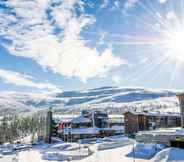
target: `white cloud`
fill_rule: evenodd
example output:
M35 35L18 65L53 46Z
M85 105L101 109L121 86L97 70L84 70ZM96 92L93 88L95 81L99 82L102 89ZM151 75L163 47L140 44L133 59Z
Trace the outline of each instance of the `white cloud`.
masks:
M121 1L117 0L114 2L115 7L118 8L120 7L120 2Z
M111 11L113 11L120 8L121 4L119 0L114 0L112 6Z
M178 27L181 26L181 22L176 14L172 9L171 11L167 12L165 18L166 16L167 21L167 25L170 29L168 30L177 30ZM171 31L170 31L171 33L173 32Z
M132 7L139 1L137 0L127 0L124 5L124 8L127 9Z
M136 5L137 2L138 4L139 0L126 0L122 8L122 14L125 16L129 16L129 15L128 11Z
M112 77L112 80L116 83L120 83L121 79L121 77L117 75L116 75Z
M159 0L159 3L163 4L167 2L169 0Z
M99 77L103 76L111 69L123 64L123 60L113 55L112 50L108 48L101 52L100 52L95 48L86 47L86 42L80 35L82 30L95 23L96 19L91 15L85 14L83 11L84 4L79 0L66 0L60 1L58 0L56 5L51 5L51 0L36 0L32 1L22 0L14 0L12 1L2 2L11 7L16 14L16 17L12 15L8 15L4 12L0 13L2 15L0 18L0 35L12 40L12 46L4 45L10 50L11 54L32 58L39 64L46 69L49 68L54 72L69 77L77 77L84 81L92 77ZM75 4L79 4L82 13L78 16L75 12ZM56 26L62 30L62 32L57 34L53 33ZM9 16L9 18L5 17Z
M101 45L105 44L105 39L108 35L108 33L104 31L100 32L99 31L98 37L99 35L98 45Z
M176 13L174 11L170 11L166 14L166 18L169 20L176 20L177 18Z
M109 2L109 0L102 0L102 3L100 7L102 9L107 7Z
M6 83L11 84L18 86L23 86L30 87L38 89L41 89L54 90L58 89L58 87L54 85L49 83L45 83L37 82L33 81L35 78L31 76L27 75L24 75L20 73L12 71L1 69L0 70L0 79L2 79L2 81Z

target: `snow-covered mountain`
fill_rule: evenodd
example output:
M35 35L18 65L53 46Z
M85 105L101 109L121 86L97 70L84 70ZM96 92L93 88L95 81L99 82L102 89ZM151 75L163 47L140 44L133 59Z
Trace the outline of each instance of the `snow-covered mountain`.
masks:
M41 109L45 109L49 107L53 107L57 112L70 113L70 112L74 113L78 112L82 109L90 108L94 109L105 109L106 111L110 111L114 113L121 113L125 110L130 109L136 109L154 111L179 111L178 104L176 97L176 91L164 90L158 90L138 88L133 88L111 87L103 87L99 88L86 90L66 91L62 92L45 93L39 94L41 93L31 93L9 92L0 92L0 112L5 112L13 111L24 112Z

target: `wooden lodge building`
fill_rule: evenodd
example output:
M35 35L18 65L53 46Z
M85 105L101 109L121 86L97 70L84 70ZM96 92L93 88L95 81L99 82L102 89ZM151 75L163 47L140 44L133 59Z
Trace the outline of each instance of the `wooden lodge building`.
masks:
M173 128L159 129L150 131L146 131L138 132L136 135L136 141L140 142L149 143L157 143L162 144L173 147L177 147L182 148L184 149L184 93L179 93L178 95L177 93L178 100L179 98L180 113L181 119L180 117L181 122L180 127ZM167 126L173 126L175 122L174 118L175 115L173 114L171 115L169 115L169 120L172 116L173 121L171 122L172 124ZM176 126L178 126L178 121L177 124ZM175 118L176 120L176 116Z
M121 116L115 117L111 117L106 113L101 111L91 110L83 110L79 116L72 118L69 120L61 120L59 124L58 131L59 136L64 140L67 141L75 141L79 139L89 138L100 137L110 136L112 135L123 134L124 132L124 126L123 117Z
M129 111L124 113L125 131L126 134L134 134L138 132L138 131L151 130L157 129L160 128L180 127L181 125L181 117L179 113L174 114L172 113L159 113L157 112L153 113L143 112Z

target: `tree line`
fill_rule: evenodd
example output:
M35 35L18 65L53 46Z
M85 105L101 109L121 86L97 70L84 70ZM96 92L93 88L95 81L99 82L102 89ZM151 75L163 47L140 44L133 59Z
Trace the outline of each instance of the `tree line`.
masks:
M32 136L32 141L34 144L34 139L37 134L38 139L39 138L43 138L45 134L45 125L46 119L45 115L37 113L37 114L22 116L24 115L16 115L18 114L12 115L5 115L1 117L0 122L0 144L8 142L12 143L20 140L27 136Z

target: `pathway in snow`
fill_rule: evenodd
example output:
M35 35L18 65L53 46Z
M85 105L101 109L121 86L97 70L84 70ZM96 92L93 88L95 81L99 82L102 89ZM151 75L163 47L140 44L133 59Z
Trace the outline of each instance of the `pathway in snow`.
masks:
M147 162L150 160L139 159L135 159L135 161L130 157L125 156L132 151L132 145L128 145L126 146L113 149L105 150L101 151L97 151L91 156L87 158L80 161L81 162ZM75 162L80 162L78 161L72 161Z
M24 151L19 153L19 161L22 162L53 162L51 161L43 160L42 158L42 154L40 154L39 150L33 150L29 151Z
M9 155L11 156L5 156L2 158L0 158L0 162L12 162L12 159L14 155Z

